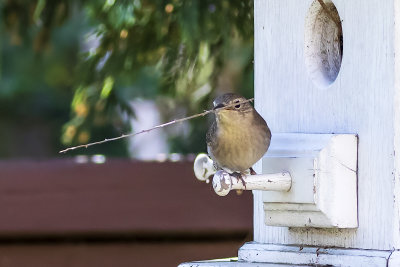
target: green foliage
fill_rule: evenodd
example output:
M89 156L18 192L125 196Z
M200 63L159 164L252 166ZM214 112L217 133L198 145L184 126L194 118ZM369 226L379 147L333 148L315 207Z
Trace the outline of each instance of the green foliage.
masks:
M106 137L103 129L110 129L108 133L120 134L130 131L128 119L134 115L128 101L138 97L155 99L163 111L166 120L196 113L208 108L217 91L238 91L249 98L253 94L253 26L252 1L242 0L129 0L118 1L112 0L58 1L19 1L1 3L3 27L8 31L8 40L2 42L2 57L9 55L14 58L5 60L19 66L8 70L0 61L2 77L1 100L11 96L18 100L19 92L25 94L29 91L46 90L46 96L58 95L55 90L62 90L71 104L71 118L64 124L61 139L66 146L84 143ZM197 119L189 123L189 131L184 134L170 131L171 151L184 153L204 151L205 147L204 137L207 120ZM14 76L21 69L30 79L18 79ZM32 87L32 82L41 84ZM74 93L72 99L70 93L72 88ZM179 114L175 111L179 106ZM14 49L20 50L7 52Z
M23 156L42 156L51 154L50 149L56 150L61 147L59 139L60 128L68 118L69 103L72 96L71 88L73 84L71 78L74 66L77 65L79 49L78 45L79 37L76 30L80 27L79 21L67 20L63 19L68 15L63 10L51 13L56 6L48 6L48 12L41 12L43 21L39 23L37 19L39 11L34 11L38 3L26 1L1 1L0 26L1 37L0 42L0 126L1 130L0 157ZM48 135L43 133L47 131L56 133ZM48 27L45 23L50 23L52 27Z

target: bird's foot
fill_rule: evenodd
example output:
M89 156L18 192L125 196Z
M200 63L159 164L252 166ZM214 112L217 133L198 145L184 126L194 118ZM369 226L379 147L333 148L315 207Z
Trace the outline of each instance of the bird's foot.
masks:
M251 176L252 175L256 175L257 174L251 166L250 169L249 168L250 171Z
M239 196L243 194L243 190L239 189L237 189L236 192L237 195Z
M230 175L235 177L237 180L242 182L242 183L246 190L246 181L245 183L244 177L246 177L246 175L241 173L235 172L234 172L231 174Z

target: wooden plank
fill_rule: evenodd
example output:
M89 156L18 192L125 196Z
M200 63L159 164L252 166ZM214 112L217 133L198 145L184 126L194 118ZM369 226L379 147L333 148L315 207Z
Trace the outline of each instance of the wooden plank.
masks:
M393 107L394 115L393 113L394 127L394 152L395 160L394 173L395 177L393 180L394 206L393 215L393 225L394 247L400 248L400 200L399 202L400 194L400 158L399 154L400 148L400 84L400 59L399 54L400 56L400 1L394 1L394 13L395 19L394 32L394 52L395 56L394 63L394 80L395 78L394 87ZM398 261L400 266L400 258Z
M290 173L292 178L290 191L282 192L263 192L263 199L265 214L265 224L272 226L296 227L339 228L357 228L358 224L357 217L357 136L349 134L305 134L274 134L267 156L262 158L263 173L272 173L284 170Z
M231 257L237 255L237 249L243 241L220 242L199 242L147 243L126 243L70 244L66 243L56 244L38 244L32 245L26 244L0 245L0 265L10 267L19 267L23 266L36 267L51 267L55 266L60 267L112 267L116 266L121 267L143 266L150 267L174 267L182 262L190 260L198 260L206 258L212 258Z
M69 236L74 235L85 236L111 234L128 234L138 236L157 236L163 234L188 234L197 235L215 233L231 233L244 234L251 229L252 212L251 205L251 192L246 192L240 196L233 193L223 198L216 196L210 184L198 182L193 176L193 162L142 162L127 160L108 160L103 164L77 164L72 159L33 161L0 161L0 238L39 236Z
M277 1L256 0L255 5L255 97L256 108L266 120L273 132L312 133L355 133L359 135L358 167L358 186L359 228L338 230L328 229L305 229L265 226L260 197L255 197L255 241L262 243L293 244L386 250L399 246L399 224L394 218L398 219L399 210L397 200L399 196L398 176L394 176L395 164L395 150L398 146L398 120L394 121L393 113L395 97L394 40L394 1L338 0L334 1L342 21L343 37L343 58L340 72L336 80L329 88L321 89L316 86L306 71L304 53L305 18L312 1L285 0ZM397 146L395 148L395 130Z
M239 250L239 260L243 261L258 262L279 263L288 264L288 266L303 264L309 266L332 266L353 267L376 266L387 266L387 262L393 251L362 250L356 249L345 249L310 247L288 246L265 244L247 243Z

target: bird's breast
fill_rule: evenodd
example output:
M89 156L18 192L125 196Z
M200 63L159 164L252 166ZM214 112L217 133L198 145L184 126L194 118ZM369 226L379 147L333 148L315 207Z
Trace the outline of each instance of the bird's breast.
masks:
M267 150L269 145L270 139L268 135L268 127L266 125L255 125L249 120L245 120L239 123L232 122L217 126L215 146L209 148L214 156L215 159L220 166L230 169L233 171L243 171L249 168L262 157Z

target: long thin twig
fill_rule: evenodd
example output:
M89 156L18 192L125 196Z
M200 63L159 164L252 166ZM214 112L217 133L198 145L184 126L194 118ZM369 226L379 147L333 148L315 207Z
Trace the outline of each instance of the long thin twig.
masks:
M214 111L216 110L205 110L207 111L187 117L179 119L176 119L172 121L159 125L155 126L151 128L147 129L137 132L128 134L124 134L120 136L111 138L107 138L101 141L85 144L67 148L63 150L59 151L59 153L65 153L71 150L74 150L80 148L87 148L90 146L101 144L112 141L134 136L144 133L167 126L189 120L195 118L207 115L207 114L216 112ZM252 99L249 99L238 102L222 107L221 109L226 109L235 106L239 104L250 102L254 100L254 98L250 98Z

